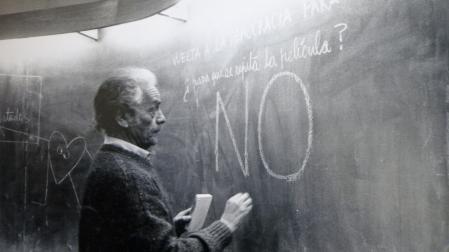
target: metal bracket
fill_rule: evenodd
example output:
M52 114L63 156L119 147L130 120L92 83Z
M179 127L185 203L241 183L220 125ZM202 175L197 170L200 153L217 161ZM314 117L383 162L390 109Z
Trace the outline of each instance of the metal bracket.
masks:
M100 34L99 29L96 29L92 30L76 32L79 34L83 36L93 40L97 42L100 40Z
M180 22L185 23L188 21L185 19L180 18L172 16L169 15L162 12L159 12L158 15L166 17Z

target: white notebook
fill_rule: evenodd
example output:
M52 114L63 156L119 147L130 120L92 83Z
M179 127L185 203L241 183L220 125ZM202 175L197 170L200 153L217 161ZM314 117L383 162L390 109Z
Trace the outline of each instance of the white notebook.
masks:
M206 219L211 202L213 197L209 194L197 194L195 197L195 203L191 216L191 221L187 229L189 232L196 231L202 228Z

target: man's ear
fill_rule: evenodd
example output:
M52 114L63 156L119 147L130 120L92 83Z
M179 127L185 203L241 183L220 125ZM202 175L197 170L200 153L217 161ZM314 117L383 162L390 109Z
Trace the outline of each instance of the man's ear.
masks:
M126 114L121 111L119 111L115 117L115 120L118 125L124 128L128 128L129 124L129 122L128 122Z

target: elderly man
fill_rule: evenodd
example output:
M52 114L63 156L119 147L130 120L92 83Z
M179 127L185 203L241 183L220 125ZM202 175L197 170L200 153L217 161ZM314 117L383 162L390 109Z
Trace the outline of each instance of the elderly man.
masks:
M251 211L252 203L248 194L237 193L227 201L222 217L204 229L194 232L180 234L183 227L178 223L184 223L189 218L187 211L183 211L173 219L164 189L149 159L152 152L151 148L157 143L156 135L166 120L160 108L161 100L156 77L153 73L145 69L131 68L120 70L101 84L95 99L94 104L98 129L105 133L105 142L96 155L89 174L83 200L79 233L79 252L90 251L121 251L220 251L229 244L233 233L247 214Z

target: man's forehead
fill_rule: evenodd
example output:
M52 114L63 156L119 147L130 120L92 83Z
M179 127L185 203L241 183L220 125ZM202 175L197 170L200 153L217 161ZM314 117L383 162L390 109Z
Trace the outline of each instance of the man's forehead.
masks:
M148 102L155 102L159 103L161 102L161 98L160 93L156 86L155 85L147 84L143 89L143 93L151 100Z

